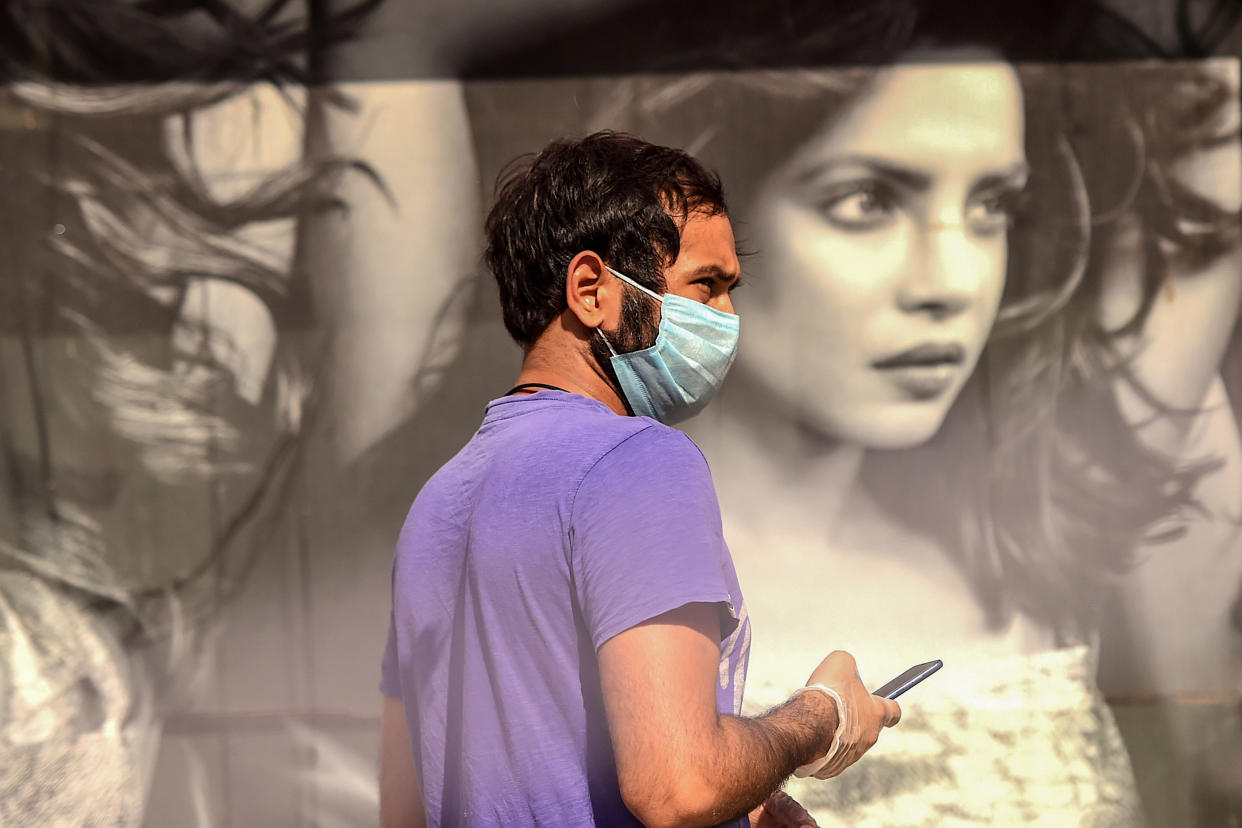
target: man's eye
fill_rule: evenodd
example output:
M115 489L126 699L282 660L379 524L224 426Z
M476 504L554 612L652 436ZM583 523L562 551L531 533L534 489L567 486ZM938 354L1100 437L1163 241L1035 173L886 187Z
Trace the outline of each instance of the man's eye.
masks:
M866 181L852 184L831 195L819 203L819 210L829 221L846 230L864 231L887 225L898 206L899 196L889 187L878 181Z

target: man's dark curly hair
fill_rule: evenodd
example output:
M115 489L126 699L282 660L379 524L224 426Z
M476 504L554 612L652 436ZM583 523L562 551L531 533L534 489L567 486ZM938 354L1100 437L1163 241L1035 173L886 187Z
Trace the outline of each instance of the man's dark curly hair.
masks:
M614 267L658 293L665 289L661 271L678 257L682 225L690 214L717 215L727 213L720 178L682 150L654 145L632 135L603 130L578 140L557 140L532 157L526 156L499 178L495 203L487 218L485 260L498 283L505 327L519 344L528 348L566 307L565 280L570 259L583 250L593 250Z

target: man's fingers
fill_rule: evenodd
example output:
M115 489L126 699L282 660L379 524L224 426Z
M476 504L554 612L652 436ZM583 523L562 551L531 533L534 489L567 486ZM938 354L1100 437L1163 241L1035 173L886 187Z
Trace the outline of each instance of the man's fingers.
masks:
M794 798L783 792L778 791L771 796L766 804L766 808L769 813L778 818L779 824L793 828L818 828L818 824L804 808Z
M882 718L882 725L885 727L891 727L895 725L900 721L902 714L899 704L894 700L877 697L882 702L884 710Z

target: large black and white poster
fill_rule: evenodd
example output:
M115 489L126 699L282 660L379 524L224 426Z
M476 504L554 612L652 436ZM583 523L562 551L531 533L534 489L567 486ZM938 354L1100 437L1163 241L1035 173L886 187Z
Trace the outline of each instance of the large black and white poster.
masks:
M494 288L480 264L481 225L495 179L513 159L555 138L611 128L687 149L722 176L743 263L741 351L722 394L686 428L709 460L753 629L745 708L756 713L784 700L831 649L850 650L871 685L934 657L946 667L903 698L904 718L860 764L833 781L795 780L789 788L825 826L1080 825L1233 825L1242 822L1242 398L1242 100L1233 4L1125 3L1085 22L1058 5L1060 17L962 18L954 2L851 4L728 4L734 52L714 46L677 4L663 26L635 27L644 3L430 11L390 1L340 9L252 4L15 3L2 12L0 373L0 825L374 825L380 678L393 541L418 487L471 435L486 403L511 385L522 355L503 330ZM1072 51L1052 48L1072 22Z

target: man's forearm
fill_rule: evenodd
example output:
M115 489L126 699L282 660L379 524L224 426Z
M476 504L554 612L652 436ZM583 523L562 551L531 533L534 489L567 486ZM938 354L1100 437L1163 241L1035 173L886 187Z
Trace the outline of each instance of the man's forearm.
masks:
M723 810L732 815L748 812L763 801L798 767L828 752L838 722L836 704L823 693L813 692L799 695L762 716L753 718L720 716L721 737L726 748L715 756L708 776L715 781Z
M713 604L692 602L614 636L598 649L601 681L622 796L628 808L648 826L709 826L739 816L765 800L795 768L829 752L838 730L838 707L833 697L821 692L801 693L763 716L747 718L718 714L717 697L720 654L719 609ZM846 653L831 653L811 675L812 683L868 695L857 676L855 661ZM870 744L852 743L833 763L844 768L875 742L876 710L873 714L866 729Z
M645 779L641 789L651 794L652 806L644 809L639 803L630 803L647 825L712 826L750 812L776 790L794 769L829 751L837 722L837 709L831 698L819 693L801 694L760 717L718 716L715 732L698 741L696 756L689 756L674 777Z
M425 828L426 821L407 728L403 702L384 695L381 717L380 794L380 825L384 828Z

